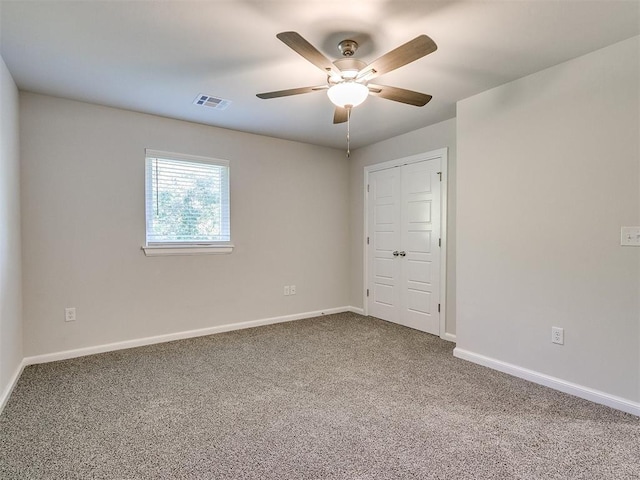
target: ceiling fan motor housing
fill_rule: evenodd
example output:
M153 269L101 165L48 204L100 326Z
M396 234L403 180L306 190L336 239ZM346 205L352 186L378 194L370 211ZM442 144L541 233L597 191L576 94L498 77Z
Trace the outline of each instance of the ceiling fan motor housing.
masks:
M333 61L334 65L341 71L342 75L342 79L337 79L329 76L329 83L332 84L337 83L343 80L347 80L354 79L357 75L360 70L361 70L368 65L362 60L351 58L343 58Z

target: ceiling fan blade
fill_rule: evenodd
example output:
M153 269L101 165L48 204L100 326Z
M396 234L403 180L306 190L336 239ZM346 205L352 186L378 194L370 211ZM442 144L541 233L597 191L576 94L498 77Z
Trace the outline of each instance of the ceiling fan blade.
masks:
M414 61L435 51L438 47L431 38L423 34L387 53L374 61L358 73L357 79L361 79L365 78L368 80L387 73Z
M268 99L281 97L302 94L308 93L316 91L326 90L329 86L314 86L312 87L305 87L276 91L257 94L257 97L264 99Z
M433 96L418 92L390 86L368 84L369 92L371 95L398 102L418 106L423 106L431 100Z
M296 32L291 31L289 32L281 32L276 35L280 40L307 60L320 69L326 74L333 74L339 76L341 75L340 71L336 68L334 64L312 45L299 34Z
M336 124L343 123L347 121L348 119L348 111L346 108L336 107L335 109L333 123Z

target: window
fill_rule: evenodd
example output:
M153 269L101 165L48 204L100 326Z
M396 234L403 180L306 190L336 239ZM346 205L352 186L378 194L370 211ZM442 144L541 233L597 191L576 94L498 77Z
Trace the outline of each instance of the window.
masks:
M146 149L146 186L145 191L146 213L146 244L143 248L146 255L198 254L203 253L230 253L233 247L230 242L229 166L227 161L189 155L156 151Z

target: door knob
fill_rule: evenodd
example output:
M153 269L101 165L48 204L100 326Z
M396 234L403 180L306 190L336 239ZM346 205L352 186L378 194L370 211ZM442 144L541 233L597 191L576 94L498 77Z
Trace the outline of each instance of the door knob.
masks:
M404 251L402 251L398 253L399 255L403 257L406 256L406 252Z
M397 257L400 253L398 251L394 251L393 254L393 256Z

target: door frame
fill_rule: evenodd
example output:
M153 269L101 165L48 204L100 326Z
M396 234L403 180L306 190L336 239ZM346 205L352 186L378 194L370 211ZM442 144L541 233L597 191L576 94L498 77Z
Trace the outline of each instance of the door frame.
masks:
M439 301L440 305L439 334L440 338L447 340L446 331L446 312L447 248L447 221L448 147L397 159L371 165L364 167L364 205L363 258L363 309L364 315L368 315L369 310L367 293L368 285L368 251L367 238L369 231L368 219L369 199L369 193L367 187L369 183L369 177L372 172L394 168L413 163L440 159L442 176L441 187L441 200L440 205L441 217L440 280L440 296Z

